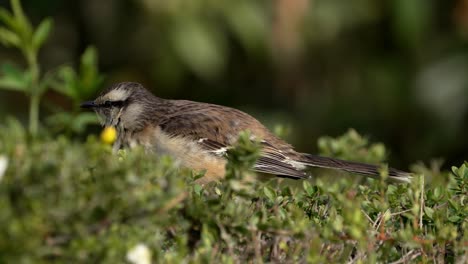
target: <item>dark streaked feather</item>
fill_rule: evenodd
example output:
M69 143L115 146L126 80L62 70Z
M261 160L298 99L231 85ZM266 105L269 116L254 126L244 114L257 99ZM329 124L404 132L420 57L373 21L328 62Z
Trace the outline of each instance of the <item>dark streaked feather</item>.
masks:
M379 165L375 165L357 162L350 161L346 161L338 159L314 155L303 153L302 156L303 158L299 161L308 166L334 169L338 169L350 172L373 176L378 176L381 167ZM393 168L389 168L388 171L390 179L398 180L408 182L411 178L411 174L406 172L401 171Z
M297 169L293 166L283 161L268 157L261 156L258 160L254 166L252 170L259 172L273 174L280 176L287 176L296 179L303 179L308 177L307 174Z
M227 146L219 142L206 138L202 138L197 141L200 145L201 145L206 149L208 150L215 151L222 148L226 148Z

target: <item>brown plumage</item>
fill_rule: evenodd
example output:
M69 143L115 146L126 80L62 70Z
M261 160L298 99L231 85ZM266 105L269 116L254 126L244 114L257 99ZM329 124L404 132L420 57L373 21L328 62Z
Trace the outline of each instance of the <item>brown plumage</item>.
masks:
M96 100L81 104L85 108L93 108L106 126L114 126L118 132L118 139L113 147L117 148L143 145L148 151L171 155L179 165L198 170L206 170L205 177L200 181L205 182L222 178L224 174L226 150L235 143L241 131L249 130L254 138L261 141L262 147L261 156L252 169L259 172L297 179L307 178L308 174L304 170L309 166L336 169L373 176L378 175L378 166L374 165L347 161L296 152L291 145L275 136L255 118L239 110L223 106L184 100L166 100L155 96L138 83L125 82L114 85L103 91ZM409 181L411 174L394 169L389 169L390 178L403 181Z

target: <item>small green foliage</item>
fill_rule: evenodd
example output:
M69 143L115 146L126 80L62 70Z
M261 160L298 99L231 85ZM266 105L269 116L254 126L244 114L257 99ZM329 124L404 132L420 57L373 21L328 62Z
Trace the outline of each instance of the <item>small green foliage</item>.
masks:
M0 80L0 86L2 89L6 89L23 92L26 92L26 90L31 81L31 76L29 71L23 71L15 66L9 63L5 63L1 65L1 72L2 76Z
M46 78L41 79L40 67L38 63L38 54L41 47L48 37L52 29L53 21L48 18L43 20L35 30L29 20L24 14L19 0L10 0L12 12L0 7L0 22L4 24L0 28L0 43L8 47L18 48L21 52L27 63L27 69L21 70L11 65L3 65L0 78L0 89L6 89L19 91L23 92L30 97L30 132L33 136L37 134L39 123L39 106L41 98L48 87Z
M69 97L73 102L75 107L78 107L80 103L91 98L102 85L104 78L99 72L97 67L98 63L97 52L96 48L89 46L81 56L79 70L77 73L71 66L63 66L57 69L57 82L53 83L52 88L57 91Z
M231 162L231 164L235 166L244 167L248 169L252 167L260 154L260 143L252 138L250 131L242 131L239 135L236 145L232 148L228 150L228 158Z
M103 79L97 68L97 50L89 46L82 56L79 73L69 66L63 66L56 70L42 74L38 59L39 51L48 38L53 27L53 21L49 18L42 20L35 30L23 11L19 0L10 0L12 12L0 7L0 22L5 26L0 26L0 44L18 49L23 55L27 65L27 69L21 69L7 62L0 65L0 89L12 90L25 93L30 99L29 131L32 136L37 135L39 126L39 107L43 94L51 87L72 99L74 105L71 113L60 110L58 114L49 117L49 124L59 131L65 131L82 132L86 125L97 121L96 117L88 113L78 113L79 102L89 98L99 89Z
M253 166L260 154L260 143L255 140L256 139L252 140L250 131L244 131L240 133L239 138L236 144L233 148L228 149L228 157L229 163L227 166L227 173L228 177L232 177L237 178L244 173L253 167Z
M454 166L453 168L452 166L452 171L454 175L453 180L453 188L452 186L453 191L457 194L462 194L467 195L468 193L468 167L467 169L468 164L466 161L465 164L464 164L458 168Z
M55 114L51 115L47 118L47 122L54 131L62 131L78 133L82 133L87 126L98 122L96 115L91 112L86 112L80 111L79 105L84 101L90 100L101 87L104 79L103 75L99 73L97 65L98 65L97 50L90 45L81 56L79 71L75 71L73 67L65 65L57 69L55 79L51 83L51 87L58 92L69 97L73 102L71 111L57 110Z
M417 176L411 184L386 184L381 181L370 181L365 184L358 184L349 177L342 177L330 183L319 178L312 184L309 180L293 186L277 180L266 182L255 180L249 169L259 154L258 143L251 140L249 132L243 133L235 147L229 151L228 176L224 181L201 185L193 181L199 177L188 170L175 168L170 158L148 155L141 149L126 150L113 154L111 148L92 136L83 144L61 136L54 140L28 141L23 127L16 120L9 120L0 130L0 155L7 163L6 172L0 178L0 257L4 262L96 262L121 263L130 257L137 246L148 251L153 263L206 262L286 262L290 263L303 262L405 262L413 263L438 261L461 262L466 252L468 215L466 203L466 164L456 168L445 185L434 186Z
M319 139L318 144L319 150L322 155L334 157L343 159L374 163L383 162L387 157L386 150L383 144L377 143L370 144L368 139L358 134L354 129L350 129L347 133L342 136L337 138L327 137L323 137Z

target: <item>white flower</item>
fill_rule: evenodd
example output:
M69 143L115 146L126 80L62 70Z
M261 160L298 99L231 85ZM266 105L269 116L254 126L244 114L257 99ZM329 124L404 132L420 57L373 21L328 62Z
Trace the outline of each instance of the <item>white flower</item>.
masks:
M151 252L148 247L144 244L143 243L139 243L128 251L126 257L128 261L134 264L150 264L151 262Z
M1 181L7 168L8 164L8 158L6 156L2 155L0 157L0 181Z

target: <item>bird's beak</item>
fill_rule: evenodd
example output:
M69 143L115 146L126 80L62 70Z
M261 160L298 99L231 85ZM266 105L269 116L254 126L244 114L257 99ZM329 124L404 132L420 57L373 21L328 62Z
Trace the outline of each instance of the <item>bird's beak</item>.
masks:
M81 103L80 107L83 108L90 109L91 107L91 109L97 106L96 105L94 102L95 101L87 101L82 103Z

